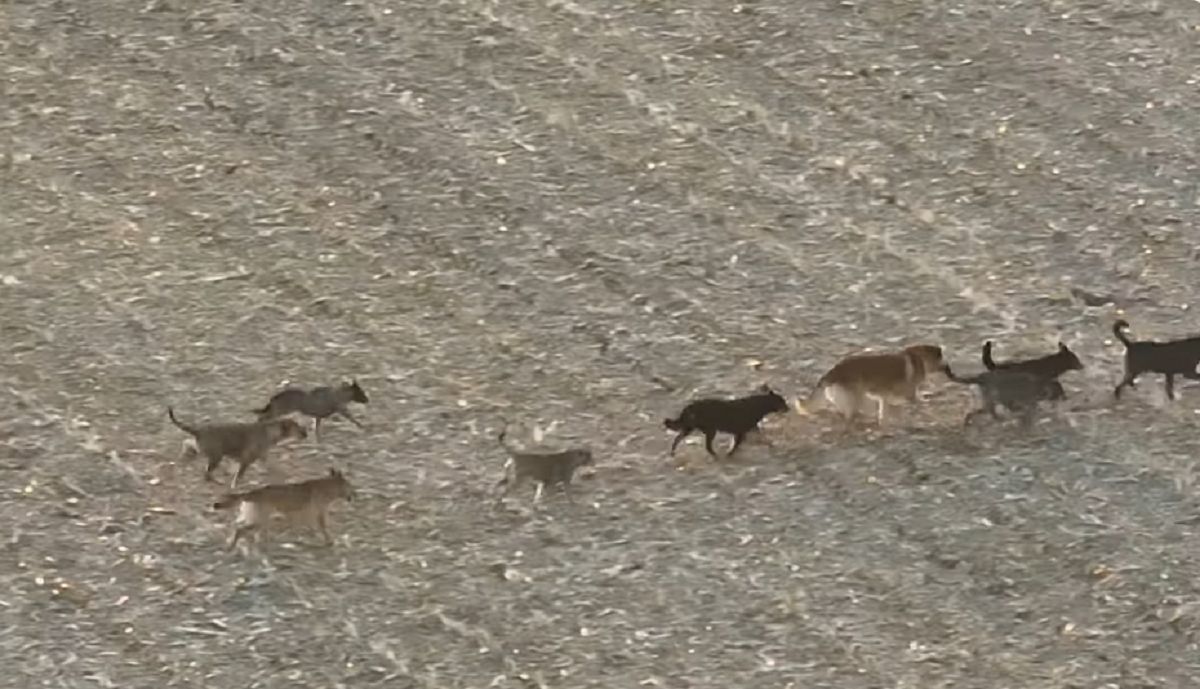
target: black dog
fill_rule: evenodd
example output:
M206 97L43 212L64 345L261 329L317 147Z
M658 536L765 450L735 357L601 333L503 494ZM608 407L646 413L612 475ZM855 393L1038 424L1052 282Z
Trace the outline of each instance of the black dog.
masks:
M1168 399L1174 400L1174 376L1179 375L1192 380L1200 380L1200 373L1196 370L1200 360L1200 336L1163 342L1153 341L1130 341L1122 331L1130 326L1124 319L1114 322L1113 333L1125 345L1124 377L1114 390L1114 397L1119 399L1122 389L1127 386L1136 388L1135 379L1143 373L1159 373L1165 375L1165 387Z
M288 387L274 394L265 406L251 411L258 414L260 421L298 413L314 418L314 436L319 442L320 436L319 430L322 420L336 414L347 419L360 428L362 424L351 414L347 407L352 402L366 405L369 401L365 392L356 379L333 386L321 386L310 389L295 387Z
M1058 351L1053 354L1033 359L1013 361L998 363L993 360L991 354L993 343L989 340L983 345L982 356L982 361L987 370L1010 370L1027 372L1043 378L1057 378L1068 371L1084 369L1079 357L1062 342L1058 342Z
M713 399L702 399L691 402L682 410L677 419L664 419L664 425L667 429L679 432L672 443L670 454L674 454L679 443L697 429L705 434L705 448L716 459L713 443L718 431L734 435L734 442L727 456L732 456L750 431L756 429L763 418L769 414L785 412L789 409L784 398L764 385L757 394L731 400Z

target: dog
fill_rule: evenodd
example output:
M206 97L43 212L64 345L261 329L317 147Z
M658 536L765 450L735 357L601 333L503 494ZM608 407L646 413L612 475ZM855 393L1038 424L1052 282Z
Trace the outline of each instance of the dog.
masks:
M704 434L706 451L713 457L717 458L713 443L718 431L734 435L733 444L726 457L730 457L736 452L748 433L758 427L763 418L772 413L786 412L788 408L787 400L763 384L754 395L733 399L705 398L688 403L675 419L664 419L663 424L666 429L677 432L670 449L670 455L674 457L677 447L683 439L698 430Z
M293 419L281 419L261 422L204 424L195 426L180 422L174 414L172 408L168 406L168 416L175 426L193 436L195 450L207 458L205 481L214 481L212 474L225 456L233 457L239 464L230 485L231 489L235 487L249 466L264 457L271 448L287 439L305 439L308 433Z
M239 507L233 531L227 545L227 551L233 550L242 537L252 532L266 530L273 515L278 514L291 521L304 521L312 528L320 531L326 546L333 546L333 539L328 530L328 513L333 502L339 499L344 499L349 502L354 500L355 494L353 487L339 470L331 468L327 476L300 482L270 485L243 492L228 494L213 504L214 509L220 510Z
M347 407L351 403L367 404L369 400L365 392L356 379L333 386L322 386L310 389L295 387L288 387L274 394L265 406L251 411L258 414L260 420L273 419L297 412L315 419L314 428L315 439L320 442L319 430L322 420L336 414L345 418L362 429L362 424L351 414Z
M916 403L918 387L934 374L943 372L946 365L941 346L918 343L897 352L866 353L846 356L819 379L806 401L797 403L797 411L804 415L809 413L808 407L821 396L826 404L832 404L843 416L848 424L853 421L869 399L877 403L877 422L882 425L885 419L888 400L903 400Z
M1060 341L1058 345L1058 350L1053 354L1031 359L996 363L992 357L993 342L989 340L984 343L982 351L982 361L987 370L1015 370L1027 372L1045 378L1057 378L1068 371L1083 370L1083 365L1078 356Z
M509 456L503 467L504 476L496 483L496 488L504 488L497 500L506 496L510 490L529 480L537 483L534 499L534 503L539 502L546 487L560 486L570 502L574 502L570 487L575 471L583 466L594 464L594 456L589 448L574 448L563 451L551 452L540 452L517 450L506 443L506 428L498 436L498 441Z
M1124 377L1114 389L1114 398L1119 399L1124 387L1136 388L1136 378L1144 373L1159 373L1164 375L1166 393L1169 400L1174 400L1174 381L1176 374L1191 380L1200 380L1200 373L1196 370L1200 362L1200 336L1196 336L1163 342L1155 341L1132 341L1125 335L1124 330L1130 327L1127 321L1122 319L1115 322L1112 329L1113 333L1125 346L1124 369Z
M979 386L982 398L982 406L968 413L962 425L967 426L979 415L989 413L995 418L1000 418L996 407L1003 406L1012 412L1020 414L1022 427L1031 427L1039 402L1065 399L1065 392L1060 382L1053 377L1043 376L1024 370L1000 368L986 371L973 377L963 378L955 375L948 365L942 370L948 378L956 383Z

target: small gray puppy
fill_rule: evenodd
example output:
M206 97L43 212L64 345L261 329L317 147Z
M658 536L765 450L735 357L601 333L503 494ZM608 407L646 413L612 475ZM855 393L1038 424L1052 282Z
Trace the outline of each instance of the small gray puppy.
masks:
M168 405L168 415L173 424L193 437L192 447L207 458L205 477L206 481L214 481L212 474L225 456L236 459L238 466L230 485L231 489L235 487L251 464L264 458L272 447L288 439L303 440L308 436L302 426L292 419L279 419L248 423L214 423L194 425L179 421Z
M964 426L968 425L981 414L989 413L995 418L1000 418L996 407L1003 406L1012 412L1020 415L1021 425L1026 428L1032 425L1039 402L1065 399L1065 392L1061 383L1054 379L1018 370L996 368L972 377L962 378L955 375L948 365L942 369L949 379L958 383L978 386L982 396L982 407L969 412L964 419Z
M555 452L540 452L516 450L505 442L506 428L498 435L498 441L510 456L504 466L505 475L495 486L505 488L497 500L507 495L509 490L518 486L523 482L531 480L538 483L533 502L539 502L546 486L560 486L570 502L574 502L570 486L575 471L582 466L595 464L591 450L586 448L576 448ZM511 478L509 471L511 466Z

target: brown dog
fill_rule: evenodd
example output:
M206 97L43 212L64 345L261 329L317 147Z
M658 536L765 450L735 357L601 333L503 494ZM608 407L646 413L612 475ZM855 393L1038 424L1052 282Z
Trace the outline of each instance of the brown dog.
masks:
M806 402L797 402L797 412L809 414L808 406L820 396L825 402L834 406L848 422L853 421L869 399L877 404L877 422L882 424L886 416L886 408L889 401L900 400L915 402L918 387L933 374L944 375L945 364L941 347L933 345L912 345L898 352L868 353L852 355L844 358L820 378Z
M248 491L226 495L212 506L217 510L239 507L234 529L226 550L232 550L242 536L258 530L265 530L272 516L278 514L291 521L302 521L320 531L327 546L333 544L333 539L328 530L328 513L332 503L337 499L353 500L354 494L353 488L341 472L332 468L327 476L295 483L269 485Z

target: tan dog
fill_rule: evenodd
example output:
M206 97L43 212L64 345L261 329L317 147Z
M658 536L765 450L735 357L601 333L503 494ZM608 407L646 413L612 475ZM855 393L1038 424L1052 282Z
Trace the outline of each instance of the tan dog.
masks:
M806 402L797 402L797 411L803 415L809 415L808 406L821 395L825 403L832 404L848 422L852 422L870 398L877 406L877 422L882 424L886 416L887 402L895 400L917 401L917 388L933 374L944 374L945 364L941 347L933 345L912 345L898 352L867 353L848 356L840 361L819 380Z
M337 499L353 500L354 490L341 472L331 468L327 476L296 483L270 485L248 491L226 495L212 506L217 510L239 507L234 529L226 550L232 550L242 536L260 529L265 531L273 515L278 514L290 521L302 521L321 532L327 546L334 544L328 529L328 513L332 503Z

